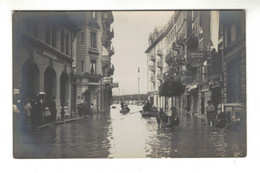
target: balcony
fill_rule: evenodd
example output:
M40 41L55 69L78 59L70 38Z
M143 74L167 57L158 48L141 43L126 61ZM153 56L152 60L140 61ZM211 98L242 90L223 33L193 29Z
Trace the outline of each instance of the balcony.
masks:
M155 76L151 76L150 79L151 82L155 83Z
M102 62L102 64L110 64L111 60L112 59L107 56L102 56L101 60Z
M158 74L157 75L157 79L161 81L163 80L163 75L164 74L160 73Z
M201 27L197 28L193 28L192 30L192 33L190 37L189 36L187 44L189 48L193 49L197 49L198 48L198 44L199 40L203 35L203 31Z
M110 44L110 42L112 39L113 37L114 39L114 32L113 28L111 32L110 29L106 29L103 33L102 38L101 36L102 44L105 45L103 46L107 48Z
M150 55L149 58L151 61L155 61L156 59L157 58L153 55Z
M108 49L108 53L109 57L113 56L115 52L113 46L112 49Z
M149 70L154 71L155 71L155 65L149 65Z
M159 68L163 68L163 62L162 61L158 61L157 64L158 69Z
M86 78L89 80L82 80L84 81L88 83L88 82L90 83L94 83L98 84L101 78L101 75L99 74L91 74L87 72L83 73L77 74L74 74L75 79L76 78Z
M105 11L107 12L102 12L102 19L106 26L110 26L110 24L112 24L114 20L113 15L111 11Z
M157 55L161 57L163 56L163 51L160 49L157 50Z

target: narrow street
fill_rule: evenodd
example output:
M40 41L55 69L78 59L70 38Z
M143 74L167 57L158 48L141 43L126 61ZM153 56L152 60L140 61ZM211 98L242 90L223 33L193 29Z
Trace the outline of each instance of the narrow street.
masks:
M123 115L119 113L120 106L118 104L116 109L111 109L110 115L106 115L96 114L77 121L49 127L41 129L40 131L24 134L20 144L15 144L17 149L21 149L22 153L18 153L17 156L21 155L24 158L156 158L189 157L217 157L221 156L228 157L233 156L238 157L242 157L246 155L246 144L244 143L246 136L246 130L241 128L233 129L217 129L211 126L204 124L205 120L203 116L190 116L186 114L180 115L180 123L178 128L173 131L167 129L165 130L158 128L157 123L155 118L142 118L138 111L141 110L141 106L129 105L131 110L129 114Z

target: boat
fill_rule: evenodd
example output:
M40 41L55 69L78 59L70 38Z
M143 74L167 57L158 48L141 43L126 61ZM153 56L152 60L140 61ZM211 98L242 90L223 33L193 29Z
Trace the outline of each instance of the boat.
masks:
M120 113L125 114L129 113L130 111L130 109L123 109L125 110L120 110Z
M141 110L140 112L143 118L144 117L155 117L157 115L158 111L145 111Z
M125 106L124 109L120 110L120 113L126 114L130 112L130 108L127 106Z

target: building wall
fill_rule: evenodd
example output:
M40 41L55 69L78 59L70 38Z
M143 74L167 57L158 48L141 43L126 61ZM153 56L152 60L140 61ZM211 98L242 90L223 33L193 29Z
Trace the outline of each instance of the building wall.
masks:
M235 116L237 111L241 116L246 114L246 87L246 64L245 41L245 15L243 11L234 11L232 14L234 18L229 18L224 21L224 49L224 101L225 111L231 113L233 117ZM241 93L236 93L236 98L239 94L240 99L232 98L233 101L229 101L228 98L232 97L226 88L233 86L229 86L228 75L229 68L228 63L233 61L237 63L231 64L237 71L231 72L236 74L236 76L233 76L233 79L239 76L239 80L235 80L240 83L237 83L235 87L234 85L232 90ZM230 42L228 42L228 33L229 35L228 29L230 29L232 33ZM237 24L241 24L239 25L240 34L237 34ZM240 87L240 89L236 88Z
M66 85L67 91L65 99L65 114L69 116L71 115L71 103L70 101L72 96L71 89L72 81L71 77L72 71L72 46L67 47L69 49L68 53L61 51L61 41L60 43L61 35L61 29L70 35L69 39L65 40L69 42L69 46L73 41L73 33L74 31L66 27L62 23L58 23L50 25L51 20L52 22L51 13L48 17L40 13L35 13L31 16L24 13L18 12L14 14L14 44L13 65L14 83L13 87L16 89L20 89L20 93L23 94L23 97L30 97L30 94L37 94L40 92L44 92L48 95L46 97L54 96L55 98L57 112L56 119L60 119L61 96L60 93L61 87L65 87L60 85L61 75L64 73L68 80ZM29 77L25 75L23 77L23 69L28 70L33 65L37 69L35 74L27 74L30 75L35 75L37 85L32 87L36 87L34 91L30 91L26 87L28 83L24 80ZM55 78L52 89L55 92L50 95L49 96L45 89L45 74L48 68L54 70ZM49 43L46 42L46 32L47 34L46 28L51 28L56 27L56 35L53 31L53 36L56 36L51 38L55 44ZM32 78L29 78L29 82L33 80ZM49 114L47 109L45 115ZM23 85L25 90L22 89ZM26 90L26 93L22 92ZM25 66L27 64L30 66Z
M106 100L110 91L102 87L102 80L101 76L108 75L103 72L102 55L104 51L104 45L102 45L102 35L104 34L105 30L104 26L102 22L102 12L94 12L96 15L96 19L91 19L91 12L81 12L79 15L81 19L77 24L80 28L80 30L77 35L77 54L76 58L77 60L76 71L77 88L76 90L77 94L76 103L77 105L83 101L87 101L88 107L92 102L94 105L94 111L101 111L105 110L109 107L110 101ZM91 32L96 33L96 48L91 46ZM95 74L91 74L91 61L95 61ZM84 92L89 92L88 96L86 96L90 98L85 98ZM107 57L109 63L110 65L111 57ZM81 77L77 77L77 76L81 75ZM110 49L111 45L108 46Z

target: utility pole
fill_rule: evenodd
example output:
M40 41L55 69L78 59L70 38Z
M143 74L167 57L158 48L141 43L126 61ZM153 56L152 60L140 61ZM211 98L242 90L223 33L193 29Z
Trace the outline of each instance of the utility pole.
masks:
M139 76L140 71L140 67L138 67L138 101L140 98L140 74Z

